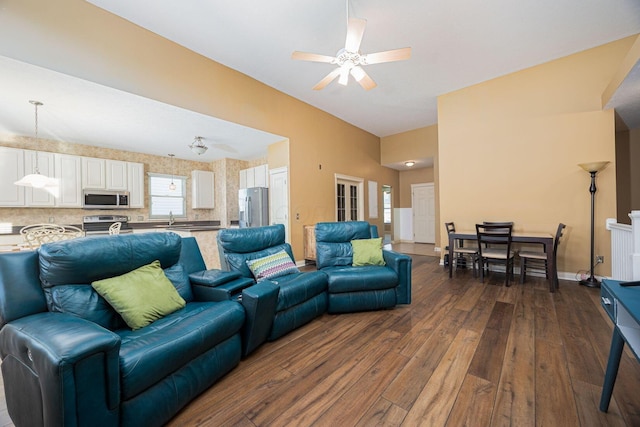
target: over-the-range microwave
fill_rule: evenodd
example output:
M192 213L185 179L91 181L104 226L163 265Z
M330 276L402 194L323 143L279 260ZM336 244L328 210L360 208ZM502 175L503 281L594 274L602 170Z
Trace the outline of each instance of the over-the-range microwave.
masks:
M129 191L120 191L98 190L85 189L83 192L83 209L125 209L129 208Z

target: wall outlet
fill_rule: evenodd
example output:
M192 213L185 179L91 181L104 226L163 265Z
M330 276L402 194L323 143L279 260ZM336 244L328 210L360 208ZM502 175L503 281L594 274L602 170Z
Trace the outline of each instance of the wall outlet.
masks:
M596 258L596 263L599 264L604 263L604 256L602 255L597 255Z
M198 220L199 218L199 214L195 214L195 220Z
M55 222L55 218L53 217L49 217L48 220L50 224L56 223Z
M138 221L143 221L144 219L145 218L141 215L138 215L137 218Z

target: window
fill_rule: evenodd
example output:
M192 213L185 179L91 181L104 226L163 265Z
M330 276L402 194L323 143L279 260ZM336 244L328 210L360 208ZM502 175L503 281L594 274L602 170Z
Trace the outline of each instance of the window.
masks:
M157 174L149 174L150 213L150 218L168 218L170 214L176 217L186 217L186 177ZM175 185L174 191L169 188L172 181Z
M383 186L383 200L384 220L384 224L390 224L391 222L391 187L385 186Z

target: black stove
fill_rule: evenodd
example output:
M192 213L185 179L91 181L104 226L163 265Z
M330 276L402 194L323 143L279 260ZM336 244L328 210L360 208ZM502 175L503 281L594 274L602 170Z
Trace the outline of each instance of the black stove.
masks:
M109 234L109 228L113 223L120 222L121 224L120 233L132 233L133 231L128 222L128 217L120 215L92 215L83 217L83 229L86 235L105 234Z

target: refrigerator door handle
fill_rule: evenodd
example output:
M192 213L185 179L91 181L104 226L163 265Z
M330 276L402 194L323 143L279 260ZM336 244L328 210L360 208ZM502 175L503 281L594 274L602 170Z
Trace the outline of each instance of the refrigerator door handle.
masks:
M246 201L247 199L246 208L246 212L247 217L246 219L248 228L249 227L251 227L252 222L251 201L251 197L249 196L247 196Z

